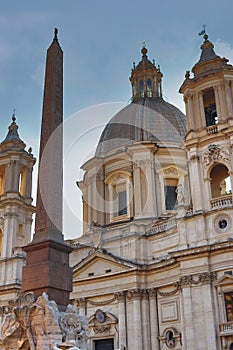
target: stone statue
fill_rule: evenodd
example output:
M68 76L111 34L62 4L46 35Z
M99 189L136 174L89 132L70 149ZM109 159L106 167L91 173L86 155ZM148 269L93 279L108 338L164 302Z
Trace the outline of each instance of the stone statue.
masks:
M185 198L184 189L182 184L179 184L176 190L177 195L177 199L178 205L185 204Z
M85 316L80 316L77 307L68 305L65 312L59 312L58 308L55 302L49 300L47 294L43 293L36 301L33 293L20 294L12 305L12 312L6 315L2 327L2 336L0 339L0 350L48 350L52 349L88 350L87 342L88 338L87 321Z

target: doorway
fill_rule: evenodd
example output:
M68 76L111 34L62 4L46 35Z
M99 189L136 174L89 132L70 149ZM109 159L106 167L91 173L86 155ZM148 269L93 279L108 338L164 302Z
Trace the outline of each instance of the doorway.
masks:
M107 339L95 340L94 343L94 350L114 350L114 342L113 338L109 338L111 339Z

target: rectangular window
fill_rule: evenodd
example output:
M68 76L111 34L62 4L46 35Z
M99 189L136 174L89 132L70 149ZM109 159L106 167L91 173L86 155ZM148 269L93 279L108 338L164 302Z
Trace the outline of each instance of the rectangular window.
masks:
M122 192L118 192L118 214L119 216L127 214L127 196L126 191L120 191Z
M177 194L176 192L177 186L165 186L165 204L166 210L175 210L177 205Z
M99 340L95 340L94 345L95 343L94 349L97 350L114 350L114 342L112 338L110 339L105 339Z

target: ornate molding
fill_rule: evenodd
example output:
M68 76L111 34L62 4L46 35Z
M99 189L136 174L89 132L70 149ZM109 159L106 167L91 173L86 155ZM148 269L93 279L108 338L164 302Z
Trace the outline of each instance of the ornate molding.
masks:
M114 294L117 301L118 300L119 302L123 302L125 299L125 297L126 293L124 291L122 292L118 292Z
M217 279L217 273L215 272L206 272L201 274L182 276L180 279L178 283L179 287L184 287L201 284L210 284L215 280Z
M208 147L208 150L203 153L203 164L206 166L210 165L211 163L215 163L221 161L223 161L229 163L230 161L230 152L227 146L220 147L216 145L213 144Z
M142 290L138 289L132 289L134 290L129 290L127 293L127 299L130 300L135 299L133 300L137 299L140 299L141 297Z
M115 301L117 297L116 296L115 294L111 299L106 300L98 302L96 301L91 300L87 298L86 301L88 303L91 305L96 306L104 306L110 304Z
M172 176L172 177L176 176L176 177L178 176L178 172L177 168L176 168L173 166L170 167L165 169L164 168L163 172L165 176L165 177Z
M193 154L195 155L190 156L189 160L192 162L195 162L200 160L200 158L198 154Z
M180 286L178 282L177 282L173 284L174 289L168 292L161 292L158 288L158 292L159 296L163 296L165 297L174 295L180 290Z
M0 227L3 231L4 230L5 220L4 216L1 216L0 219Z
M111 327L111 325L100 325L102 326L97 326L93 327L94 333L97 334L106 333L110 333Z

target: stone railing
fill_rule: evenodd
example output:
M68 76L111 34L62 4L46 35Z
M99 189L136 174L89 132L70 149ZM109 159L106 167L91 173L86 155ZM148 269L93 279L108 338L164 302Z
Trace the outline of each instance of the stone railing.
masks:
M227 207L232 206L232 194L228 195L227 195L215 198L211 200L210 201L211 209L219 209Z
M207 126L207 131L208 135L209 135L213 134L218 133L218 129L217 125L213 125L208 127Z
M220 330L220 335L224 336L224 335L228 334L232 334L233 336L233 321L230 322L222 323L219 324Z
M148 236L149 235L152 234L156 234L176 227L177 225L176 221L173 219L168 221L167 221L163 223L154 224L152 228L147 231Z

